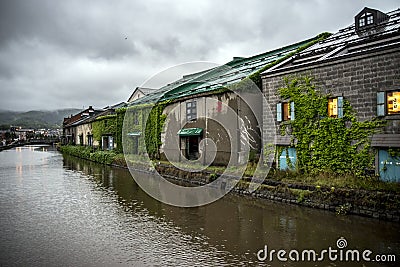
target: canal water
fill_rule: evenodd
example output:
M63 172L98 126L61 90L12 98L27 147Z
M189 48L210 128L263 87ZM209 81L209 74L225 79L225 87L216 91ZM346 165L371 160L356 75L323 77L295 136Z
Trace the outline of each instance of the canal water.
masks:
M400 224L353 216L338 216L333 213L233 195L229 195L214 203L199 208L179 208L166 205L151 198L137 186L127 170L105 166L63 155L50 147L42 146L31 146L0 152L0 266L285 266L400 266ZM256 253L267 246L268 251L282 249L287 251L311 249L319 252L330 247L337 249L337 239L345 240L349 249L370 250L375 254L395 255L397 263L355 262L332 261L312 262L279 261L275 254L272 262L268 259L259 261Z

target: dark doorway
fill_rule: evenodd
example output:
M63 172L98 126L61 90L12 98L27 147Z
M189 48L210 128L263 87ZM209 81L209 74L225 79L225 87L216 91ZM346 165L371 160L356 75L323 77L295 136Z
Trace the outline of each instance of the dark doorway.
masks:
M88 137L88 146L93 146L93 135L88 134L87 139Z
M139 141L138 143L138 137L133 137L132 140L132 153L134 154L138 154Z
M186 146L185 155L188 160L197 160L199 157L199 136L190 136L186 137Z

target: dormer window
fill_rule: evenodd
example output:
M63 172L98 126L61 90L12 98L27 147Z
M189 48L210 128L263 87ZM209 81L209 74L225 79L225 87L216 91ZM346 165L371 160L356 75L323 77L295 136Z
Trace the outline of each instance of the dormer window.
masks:
M378 10L365 7L355 18L355 29L358 34L361 34L368 30L372 28L374 28L380 24L387 21L390 17L384 13L383 13Z

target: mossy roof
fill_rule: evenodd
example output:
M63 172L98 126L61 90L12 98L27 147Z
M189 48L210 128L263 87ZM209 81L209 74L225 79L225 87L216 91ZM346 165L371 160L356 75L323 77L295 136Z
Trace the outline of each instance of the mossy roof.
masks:
M231 61L223 65L199 72L184 76L180 79L172 83L168 84L153 92L128 104L130 106L139 105L147 103L154 103L167 100L173 100L189 96L215 91L227 86L235 84L273 62L282 58L295 51L300 47L316 39L316 37L302 41L287 46L250 57L236 57Z

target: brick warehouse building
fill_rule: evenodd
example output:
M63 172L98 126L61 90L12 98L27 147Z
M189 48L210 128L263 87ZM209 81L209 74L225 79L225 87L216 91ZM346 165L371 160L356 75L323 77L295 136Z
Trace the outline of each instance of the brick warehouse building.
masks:
M328 116L343 117L343 101L348 101L354 110L359 121L372 120L376 118L384 120L386 124L381 131L371 137L371 146L376 149L375 172L383 180L400 182L400 155L394 155L388 150L400 148L400 9L385 13L369 8L364 8L360 13L356 15L354 23L350 26L341 30L322 41L297 54L276 66L262 73L262 85L263 91L276 121L276 127L265 123L263 129L265 134L275 130L277 134L275 145L286 147L290 147L277 156L277 166L281 169L290 168L286 159L296 160L296 144L290 135L281 136L280 129L286 120L295 119L295 104L278 96L278 89L284 86L284 77L299 76L308 76L313 78L317 88L324 94L329 95L327 110ZM264 108L264 115L268 110Z

